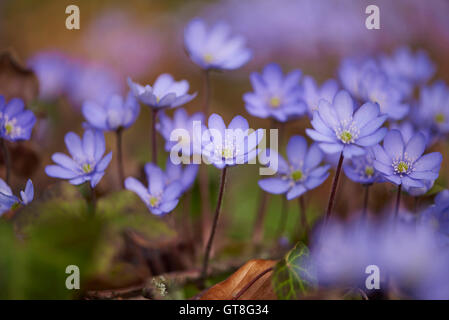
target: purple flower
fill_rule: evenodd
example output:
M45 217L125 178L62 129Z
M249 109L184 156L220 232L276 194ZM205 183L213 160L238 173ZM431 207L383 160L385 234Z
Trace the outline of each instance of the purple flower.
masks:
M191 188L196 178L198 172L199 166L196 164L189 164L184 166L181 164L174 164L169 157L167 159L165 171L165 180L166 186L174 182L179 183L182 187L182 193L184 193Z
M167 184L167 177L161 169L152 163L148 163L145 167L148 183L148 188L143 185L140 181L132 177L128 177L125 181L125 188L136 193L146 205L150 211L152 213L159 216L164 215L172 211L178 204L184 186L177 180Z
M257 147L264 135L263 129L259 129L249 134L249 126L247 120L241 116L235 116L227 128L221 116L217 114L212 114L208 120L208 127L202 136L202 154L206 161L221 169L227 166L232 166L249 162L256 157L258 153Z
M21 191L20 192L21 199L19 199L13 195L11 188L8 186L4 180L0 178L0 217L4 213L9 210L18 203L25 205L29 204L33 200L34 196L34 188L31 180L29 179L26 185L25 190Z
M343 164L343 168L345 173L348 178L357 183L360 183L366 185L370 185L374 183L382 182L383 180L382 174L375 169L374 165L375 155L372 148L366 148L366 154L361 156L351 158L350 163Z
M130 127L136 120L139 114L140 107L132 92L129 92L125 101L121 95L112 95L105 104L101 105L91 101L84 102L82 109L82 113L90 126L95 129L105 131L115 131L119 129L124 129Z
M390 130L385 137L382 148L379 144L373 148L376 158L374 165L377 170L381 172L385 179L397 185L402 185L407 188L412 187L421 188L426 187L425 181L430 180L435 180L438 176L439 170L442 160L442 155L437 152L423 155L426 145L426 138L420 133L415 134L406 144L404 141L401 132L397 130Z
M305 76L302 83L303 87L302 99L306 102L308 114L311 118L313 116L313 112L318 109L319 101L323 99L331 103L333 100L338 90L338 85L336 81L332 79L330 79L323 83L321 87L319 87L315 80L309 76Z
M254 91L250 93L245 93L243 97L246 109L251 115L262 118L273 118L280 122L284 122L292 118L301 116L306 112L306 105L301 99L301 88L299 81L301 74L301 70L295 70L291 72L284 77L282 70L278 64L272 63L266 66L261 74L255 72L251 74L250 78Z
M159 121L156 127L165 140L165 151L170 152L177 145L179 146L182 152L182 156L186 156L188 157L194 154L201 154L201 134L205 124L202 124L204 120L204 113L198 112L190 116L187 113L184 108L180 108L175 111L172 119L162 111L159 117ZM199 126L197 131L195 127L195 121L197 121ZM178 140L172 142L173 134ZM198 138L198 143L194 143L194 138Z
M196 95L196 93L192 94L188 94L189 84L186 80L176 81L173 78L170 74L160 74L156 80L153 86L147 85L143 86L134 82L128 77L128 85L138 100L149 107L156 109L172 108L180 106L192 100Z
M447 247L449 244L449 190L442 190L435 198L435 203L423 212L420 217L420 224L433 230L437 232L438 241L443 247Z
M30 59L28 63L33 70L35 72L39 82L39 97L43 99L54 99L63 94L66 89L67 80L70 74L70 63L68 58L59 52L45 51L37 54Z
M223 23L217 23L208 30L206 25L202 19L195 18L186 26L184 34L184 43L188 54L192 61L204 69L228 70L237 69L249 61L252 55L251 51L245 47L245 40L239 36L231 36L229 26Z
M370 102L364 103L355 113L352 97L345 91L339 91L331 104L325 100L320 100L318 110L314 112L311 123L314 129L306 129L306 133L313 139L318 142L322 150L327 153L332 153L343 152L344 158L350 158L354 156L360 156L365 154L365 147L370 147L380 142L386 134L387 128L380 128L388 117L385 115L381 115L378 105Z
M449 133L449 89L443 81L436 81L433 85L421 88L419 102L415 120L422 127L430 128L434 133L441 134L445 134Z
M353 97L359 100L363 100L364 96L361 85L360 84L365 74L378 71L378 66L376 62L372 59L366 59L359 60L348 58L343 60L338 71L340 80L344 89L348 91Z
M0 137L7 140L12 141L29 140L32 132L33 127L36 121L36 119L32 111L28 110L24 110L24 102L18 98L13 98L7 103L2 95L0 95Z
M52 155L52 159L57 165L48 165L45 169L47 176L63 179L68 179L71 184L76 185L89 181L92 188L96 186L103 176L108 165L112 157L112 151L104 157L105 149L105 140L102 131L86 130L82 139L74 133L70 132L65 135L65 143L71 157L61 153L56 153Z
M306 139L300 135L296 135L291 137L287 145L287 154L288 162L273 150L269 152L273 153L276 160L278 170L275 177L259 180L258 184L264 191L275 194L286 194L287 201L300 196L309 190L316 188L326 180L329 175L328 171L330 165L319 166L323 159L323 153L320 149L317 144L312 144L308 150ZM273 167L273 164L263 160L269 167ZM272 154L268 158L274 158Z
M392 56L382 56L380 59L380 64L382 68L390 77L403 79L417 85L425 83L430 80L436 71L435 66L425 51L419 50L414 53L407 47L401 47L396 50Z

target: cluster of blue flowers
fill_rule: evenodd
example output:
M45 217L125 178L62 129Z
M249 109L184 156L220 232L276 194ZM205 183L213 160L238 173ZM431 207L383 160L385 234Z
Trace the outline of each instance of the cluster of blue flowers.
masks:
M320 186L328 179L331 165L325 163L327 155L338 155L339 159L331 199L335 196L340 170L351 180L364 186L389 182L414 196L426 194L439 176L443 156L437 152L425 153L435 142L449 134L449 88L442 82L428 83L435 74L436 67L423 51L414 52L407 48L400 48L390 56L344 59L338 71L338 80L330 79L320 85L310 76L304 76L299 69L284 73L277 63L269 63L260 73L254 72L249 76L253 91L242 95L246 111L254 117L272 119L275 125L304 117L310 119L310 127L304 133L313 141L309 144L306 137L296 134L289 138L286 148L286 159L275 149L261 150L258 147L264 136L263 129L251 131L247 119L236 115L227 126L221 116L215 113L209 116L207 125L201 124L199 137L192 129L196 121L203 122L208 115L200 112L190 115L181 106L193 100L197 93L189 93L189 84L186 80L176 81L170 74L161 74L152 85L141 85L128 78L129 92L124 98L115 92L102 99L85 100L82 105L82 112L86 120L83 138L70 131L64 138L70 156L60 153L53 154L52 159L56 164L45 167L48 176L67 180L75 186L89 181L93 189L102 178L112 158L111 152L106 155L104 131L119 132L130 127L139 117L139 102L155 111L154 127L165 140L165 153L173 151L173 146L181 144L183 156L201 155L205 162L222 170L240 164L248 163L260 154L260 160L266 167L278 169L273 176L259 180L259 187L268 193L285 195L287 200L295 199ZM386 227L370 226L357 231L337 226L330 228L317 257L325 279L345 278L348 262L366 263L369 257L364 252L374 252L379 265L388 264L389 271L393 276L401 265L390 262L392 253L405 249L405 241L412 237L401 229L374 245L375 240L382 236ZM208 27L201 19L193 19L184 32L185 49L192 61L205 71L238 69L250 60L252 53L241 36L232 35L229 26L221 23ZM168 155L164 171L154 162L144 165L148 186L131 176L124 180L125 188L136 193L153 214L160 216L173 211L178 204L181 196L191 188L197 176L198 164L175 164ZM438 245L449 242L449 201L448 190L435 197L435 204L422 213L419 219L425 231L412 241L421 251L434 246L434 235L438 234ZM12 141L29 139L35 119L31 111L25 111L22 101L14 99L7 104L0 96L0 137ZM19 201L26 204L34 197L31 181L21 194L22 200L17 199L6 184L0 180L0 200L3 213ZM52 91L60 84L59 77L66 78L65 73L53 79L45 90ZM36 70L42 73L53 73L60 68L52 61L47 70ZM176 129L184 133L175 142L171 136ZM165 110L177 108L171 119ZM344 252L340 259L334 259L335 252ZM448 260L446 252L441 260L445 267ZM339 267L326 267L330 260ZM405 253L407 262L415 256ZM240 131L241 140L233 134ZM414 92L419 92L419 98L415 100ZM331 201L327 213L333 211Z

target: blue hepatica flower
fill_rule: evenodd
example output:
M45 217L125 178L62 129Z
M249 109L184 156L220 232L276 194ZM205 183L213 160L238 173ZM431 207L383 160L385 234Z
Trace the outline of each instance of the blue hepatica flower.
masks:
M424 50L419 50L414 53L409 47L400 47L390 56L382 56L380 59L380 64L383 70L392 78L397 77L405 80L417 85L425 83L430 80L436 71L435 65Z
M174 108L182 105L192 100L196 95L196 93L192 94L188 94L189 84L186 80L176 81L173 78L170 74L160 74L156 80L153 86L147 85L143 86L134 82L128 77L128 85L138 100L144 104L154 109L158 110L168 108Z
M20 203L24 205L28 204L33 200L34 196L34 188L31 180L28 180L26 184L25 190L20 191L20 199L13 195L12 191L3 179L0 178L0 217L4 213L12 208L15 204Z
M435 198L435 203L423 212L420 217L420 224L429 228L436 231L439 243L443 246L449 246L449 190L442 190Z
M419 133L415 134L406 144L400 131L396 130L390 130L385 137L382 148L379 144L373 148L376 158L374 165L377 170L381 172L385 179L397 185L402 185L407 188L412 187L421 188L426 187L425 181L437 179L442 159L442 155L437 152L423 155L426 144L426 140L423 134Z
M433 85L421 88L418 107L418 111L416 115L415 121L422 126L429 128L435 133L440 134L445 134L449 133L449 87L442 81L436 81Z
M105 150L105 140L102 131L86 130L81 141L79 136L72 132L65 134L65 143L71 157L61 153L56 153L52 155L52 159L57 165L48 165L45 169L46 174L51 177L63 179L68 179L71 184L76 185L89 181L92 188L96 186L103 176L108 165L112 157L112 151L103 157Z
M166 184L168 185L176 181L181 184L182 188L182 193L184 193L191 188L196 178L198 172L199 166L196 164L189 164L184 166L181 164L174 164L169 157L167 160L165 171L166 179Z
M254 72L250 77L254 92L244 94L243 98L245 102L246 109L251 115L262 118L266 118L271 117L281 122L285 122L291 118L298 117L304 114L306 110L306 106L304 102L301 98L301 88L299 81L301 74L301 70L295 70L291 72L284 77L282 70L278 64L272 63L265 67L261 74Z
M297 135L291 137L287 145L287 156L288 162L281 156L271 149L269 158L277 160L278 164L278 170L275 177L259 180L258 184L264 191L275 194L286 194L287 199L290 200L300 196L306 192L319 186L328 178L330 165L319 166L323 159L323 153L320 149L317 144L313 144L308 148L305 138ZM269 167L273 167L272 163L269 164L267 159L262 162L267 163Z
M249 134L249 126L247 120L240 116L235 116L232 120L227 128L221 116L217 114L212 114L208 120L208 127L202 136L202 154L207 162L211 163L218 168L221 169L227 166L232 166L246 163L254 159L257 155L259 151L257 147L263 137L264 133L261 128Z
M202 129L205 128L204 123L204 113L198 112L190 116L188 114L183 108L180 108L175 111L172 119L163 112L159 116L159 121L156 127L165 140L165 151L170 152L177 144L182 152L182 156L186 156L188 157L194 154L201 154L201 137ZM175 135L178 140L172 142L172 134ZM198 143L195 143L194 139L197 139ZM198 124L198 128L194 126Z
M208 29L203 20L195 18L186 26L184 34L184 42L186 50L192 61L204 69L228 70L237 69L249 61L252 55L251 51L245 47L245 41L243 37L239 36L231 36L229 26L223 23L218 23Z
M338 90L338 85L336 81L332 79L330 79L323 83L321 87L319 86L313 78L309 76L305 76L302 83L303 87L302 99L306 102L308 114L311 118L313 116L313 112L318 109L319 100L323 99L331 103L333 100Z
M318 142L322 150L327 153L332 153L343 152L344 158L350 158L353 156L360 156L365 154L365 147L370 147L380 142L386 134L387 128L381 128L388 116L380 114L379 105L369 102L365 103L355 112L352 98L347 91L339 91L331 104L325 100L320 100L318 110L314 112L311 123L314 129L306 129L306 133L313 139Z
M370 185L374 183L382 182L383 180L382 174L376 170L374 166L375 156L372 148L366 148L366 154L362 156L354 157L351 159L349 163L344 164L343 168L346 176L356 183L360 183L366 185Z
M150 211L152 213L159 216L164 215L172 211L177 205L180 197L185 186L181 184L179 180L171 181L170 183L165 173L158 167L152 163L148 163L145 167L148 183L148 187L146 187L138 180L132 177L128 177L125 181L125 188L136 193L146 205Z
M28 110L24 110L24 103L21 99L15 98L11 99L7 104L4 97L0 95L0 137L7 140L12 141L29 140L32 132L33 127L36 121L36 119L32 111Z
M115 131L119 129L125 129L131 126L136 120L140 111L140 107L132 92L129 92L125 101L121 95L112 95L105 104L100 105L92 101L86 101L82 107L82 112L85 118L88 122L88 125L95 129L105 131Z

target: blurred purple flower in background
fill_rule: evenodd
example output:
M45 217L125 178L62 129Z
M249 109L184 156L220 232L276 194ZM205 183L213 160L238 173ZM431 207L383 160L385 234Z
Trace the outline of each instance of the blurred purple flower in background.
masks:
M438 240L441 246L445 247L449 246L449 190L442 190L435 198L435 203L423 212L420 217L420 224L425 226L437 232Z
M86 130L81 141L79 136L72 132L65 134L65 143L71 157L61 153L53 153L52 160L57 164L46 166L45 171L48 176L61 179L67 179L71 184L76 185L89 181L92 188L96 186L103 176L108 165L112 157L112 151L104 157L105 149L105 141L103 133L97 130Z
M259 151L257 147L263 138L264 134L263 130L259 129L249 134L249 126L247 120L241 116L237 116L232 119L227 128L221 116L217 114L212 114L208 120L208 127L202 136L202 155L206 158L208 162L212 164L220 170L227 166L233 166L246 163L256 157Z
M420 133L416 133L406 144L400 131L396 130L390 130L385 137L383 143L383 148L379 145L374 147L374 151L376 158L374 166L387 180L397 185L402 185L405 187L414 187L421 188L426 187L425 181L430 180L435 180L438 176L440 167L442 160L442 156L439 152L435 152L423 155L426 145L425 137Z
M0 178L0 217L4 213L12 208L15 204L20 203L24 205L28 204L33 200L34 196L34 187L32 181L29 179L26 184L25 190L20 191L20 195L21 199L20 199L13 195L12 190L4 180Z
M417 113L414 119L417 124L421 127L426 127L431 129L434 134L445 134L449 133L449 87L442 81L438 81L431 85L421 88L420 93Z
M258 185L265 191L274 194L282 194L286 193L287 200L291 200L300 196L306 192L315 188L322 184L328 178L330 165L319 166L323 159L323 153L316 143L311 145L308 149L307 143L304 137L297 135L291 137L287 145L287 154L288 162L285 161L283 157L278 154L274 150L270 150L270 156L261 162L267 163L267 167L273 167L274 164L268 162L269 159L276 159L278 169L275 177L259 180Z
M180 106L192 100L196 95L196 93L192 94L188 94L189 84L186 80L176 81L173 78L170 74L160 74L156 80L153 86L147 85L143 86L134 82L128 77L128 85L138 100L142 103L156 110L167 108L172 108Z
M208 27L202 19L195 18L186 26L184 34L184 42L186 50L192 61L205 70L213 69L220 70L229 70L236 69L248 62L252 55L251 51L245 47L245 41L243 37L239 36L231 36L231 31L229 25L222 23L218 23L208 29Z
M400 47L390 56L384 55L380 57L380 64L382 69L386 72L388 76L411 82L414 85L420 85L429 81L436 72L436 68L434 64L430 59L427 53L423 50L419 50L415 53L408 47Z
M136 120L139 114L140 107L132 92L129 92L125 99L119 95L112 95L105 104L101 105L92 101L86 101L83 103L82 110L83 115L92 128L103 131L115 131L119 129L125 129L131 126Z
M33 69L39 81L39 98L46 100L52 100L57 98L65 93L67 88L68 78L71 76L70 71L70 61L65 55L57 51L41 51L35 55L28 61L28 65Z
M7 103L2 95L0 95L0 137L5 140L12 141L29 140L32 132L33 127L36 121L36 118L33 112L29 110L24 110L25 106L23 101L18 98L13 98Z
M196 164L189 164L184 166L181 164L174 164L169 157L167 160L165 170L165 177L166 177L165 181L166 185L168 185L174 182L179 183L182 187L182 194L189 190L192 186L196 178L198 172L199 166Z
M380 142L386 134L387 128L380 128L388 116L380 114L379 105L369 102L364 104L358 110L354 112L354 104L352 99L348 92L344 91L339 91L331 104L325 100L320 100L318 110L314 112L311 123L314 129L306 129L306 133L313 139L318 142L322 150L327 153L334 153L343 152L343 156L347 158L364 155L366 151L363 147L370 147Z
M372 148L366 148L366 152L365 155L354 157L348 162L343 165L344 172L348 178L357 183L368 185L375 183L383 182L383 178L380 172L377 171L374 166L375 155Z
M244 94L243 99L245 102L245 108L251 115L262 118L267 118L269 117L281 122L284 122L292 118L298 117L304 114L306 110L306 105L301 99L301 87L298 82L301 76L301 70L293 70L284 77L282 70L278 64L272 63L266 66L261 74L253 72L250 77L254 92Z
M184 187L178 180L171 182L167 185L168 180L166 174L157 166L152 163L148 163L145 167L145 170L148 182L148 189L138 180L132 177L128 177L125 181L125 188L136 193L146 205L150 211L152 213L159 216L164 215L172 211L176 207L178 203Z
M319 102L322 98L331 104L338 90L338 84L335 80L331 79L326 81L320 86L316 82L313 77L309 76L304 76L302 83L302 89L303 91L301 96L307 105L307 109L309 117L313 118L313 112L318 109Z
M174 111L173 120L162 111L159 115L159 121L157 125L157 129L165 140L165 151L170 152L175 145L179 145L182 149L182 156L190 156L194 154L201 154L201 137L202 129L205 128L204 123L204 114L200 112L194 113L190 117L184 108L180 108ZM194 132L194 121L200 121L201 124L199 132ZM178 141L171 141L171 135L177 133ZM194 143L193 139L198 139L198 143Z

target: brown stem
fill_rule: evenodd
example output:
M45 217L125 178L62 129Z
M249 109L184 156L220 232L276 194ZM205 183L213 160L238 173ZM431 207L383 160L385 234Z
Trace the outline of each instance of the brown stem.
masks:
M300 217L299 221L301 221L301 225L303 229L304 228L306 235L310 234L310 229L307 220L305 203L304 196L301 196L298 198L298 202L300 211L299 213ZM298 240L300 237L300 233L301 229L299 225L297 228L297 230Z
M120 188L124 188L124 169L123 165L122 148L122 140L123 128L119 127L116 132L117 154L117 160L118 172L120 184Z
M6 182L9 186L10 179L11 167L10 155L8 147L5 140L3 139L1 139L1 146L3 151L5 167L6 167Z
M232 300L238 300L253 284L262 277L269 272L273 271L274 268L272 267L269 268L263 271L259 274L242 288L233 298Z
M279 222L278 228L275 240L276 242L282 236L285 230L285 228L288 216L288 202L285 196L282 196L281 216Z
M218 197L217 204L214 216L211 232L207 244L204 258L203 263L201 275L200 280L203 285L207 275L207 271L210 253L217 225L221 207L224 193L224 189L226 181L226 176L227 168L226 166L222 169L220 187Z
M253 230L253 235L252 240L255 247L259 246L261 242L263 237L263 233L264 221L269 194L266 192L260 189L259 193L259 197L260 199L258 209L255 220L255 222Z
M156 125L158 110L156 109L152 109L152 153L152 162L157 165L157 140L156 129Z
M335 200L336 193L338 185L340 175L343 161L344 159L343 152L341 152L335 175L333 180L331 192L330 196L326 213L325 222L326 223L327 223L331 215L333 208Z
M204 98L203 111L206 118L209 116L209 111L211 91L210 78L210 71L208 70L204 70L203 75L203 82Z
M402 189L402 184L401 184L398 186L397 193L395 206L394 217L394 224L396 224L398 217L399 208L400 204L400 200Z
M364 185L365 192L364 193L364 198L362 214L362 220L365 220L366 218L368 205L369 195L370 185Z

